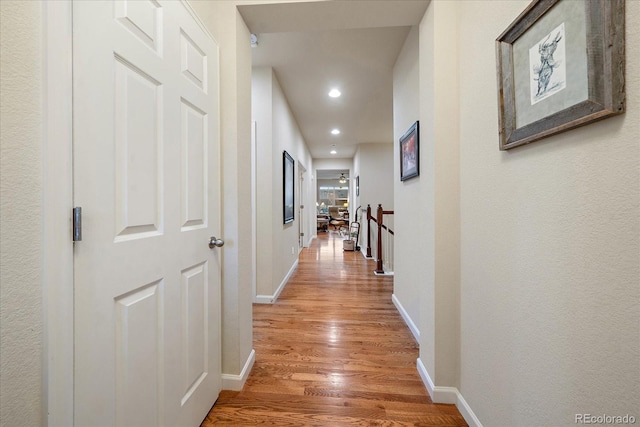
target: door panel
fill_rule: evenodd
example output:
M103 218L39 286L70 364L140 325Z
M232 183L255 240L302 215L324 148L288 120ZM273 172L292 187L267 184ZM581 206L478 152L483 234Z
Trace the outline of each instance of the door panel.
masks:
M115 298L116 310L115 322L116 326L115 343L116 365L115 379L116 383L116 425L158 425L159 396L162 385L159 381L162 375L161 364L164 352L160 342L163 335L163 306L162 302L163 281L161 280L136 289L124 295ZM138 396L147 396L139 400Z
M207 198L206 188L208 180L207 160L207 146L208 134L206 113L183 99L181 103L182 133L181 141L182 147L182 160L183 164L182 173L182 228L184 232L190 227L200 228L206 226L207 220L206 216Z
M208 272L206 264L201 264L185 270L182 275L183 279L182 294L183 308L182 313L183 319L182 323L183 327L182 336L183 336L182 357L184 364L182 372L182 388L184 392L181 401L183 405L198 387L207 375L208 369L207 363L208 357L207 315L208 309L207 302L207 289L206 285Z
M115 134L115 197L116 241L124 239L146 237L159 234L162 228L162 186L163 166L159 161L162 157L163 147L161 123L163 108L161 92L162 84L145 74L123 58L117 58L114 62L115 68L114 108L115 120L114 130Z
M213 404L221 387L220 344L220 249L208 249L209 237L220 233L219 173L218 48L181 1L74 1L74 204L83 207L83 241L74 245L75 310L75 380L74 393L76 425L144 426L198 425Z

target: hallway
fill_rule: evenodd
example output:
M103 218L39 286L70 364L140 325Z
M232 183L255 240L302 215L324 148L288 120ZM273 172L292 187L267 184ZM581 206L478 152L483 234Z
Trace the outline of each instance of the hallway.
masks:
M465 422L454 405L437 405L432 403L416 370L418 346L392 303L393 277L374 276L375 261L365 259L358 252L343 252L341 238L337 232L322 233L301 253L298 267L275 304L254 304L254 348L256 352L255 364L242 392L223 391L214 407L204 421L202 427L217 425L257 425L300 426L375 425L466 426Z

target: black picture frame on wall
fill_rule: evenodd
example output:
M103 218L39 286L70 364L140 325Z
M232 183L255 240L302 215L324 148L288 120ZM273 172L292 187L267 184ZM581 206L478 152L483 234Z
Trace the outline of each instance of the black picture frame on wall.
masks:
M294 193L294 178L295 176L294 171L295 167L293 158L285 150L283 153L283 224L287 224L293 222L295 217L295 213L294 204L295 200Z
M399 140L400 156L400 178L402 182L412 178L419 176L419 123L417 120Z

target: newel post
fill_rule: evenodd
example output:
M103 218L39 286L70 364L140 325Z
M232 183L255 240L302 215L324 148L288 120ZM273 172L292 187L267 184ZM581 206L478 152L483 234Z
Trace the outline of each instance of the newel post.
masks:
M377 224L378 228L377 241L377 263L375 272L378 274L384 274L382 255L382 236L383 214L383 209L381 204L379 204L377 210Z
M367 259L372 257L371 250L371 227L370 225L372 216L371 215L371 207L368 203L366 212L367 216L367 246L366 255Z

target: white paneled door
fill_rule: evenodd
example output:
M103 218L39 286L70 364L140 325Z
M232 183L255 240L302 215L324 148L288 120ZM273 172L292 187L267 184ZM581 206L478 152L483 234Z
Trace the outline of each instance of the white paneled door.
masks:
M219 126L218 46L183 1L130 0L126 1L73 1L74 205L82 207L83 236L74 249L75 315L75 366L74 391L75 425L80 426L198 426L216 400L221 386L220 311L221 248L208 246L211 236L220 237Z

